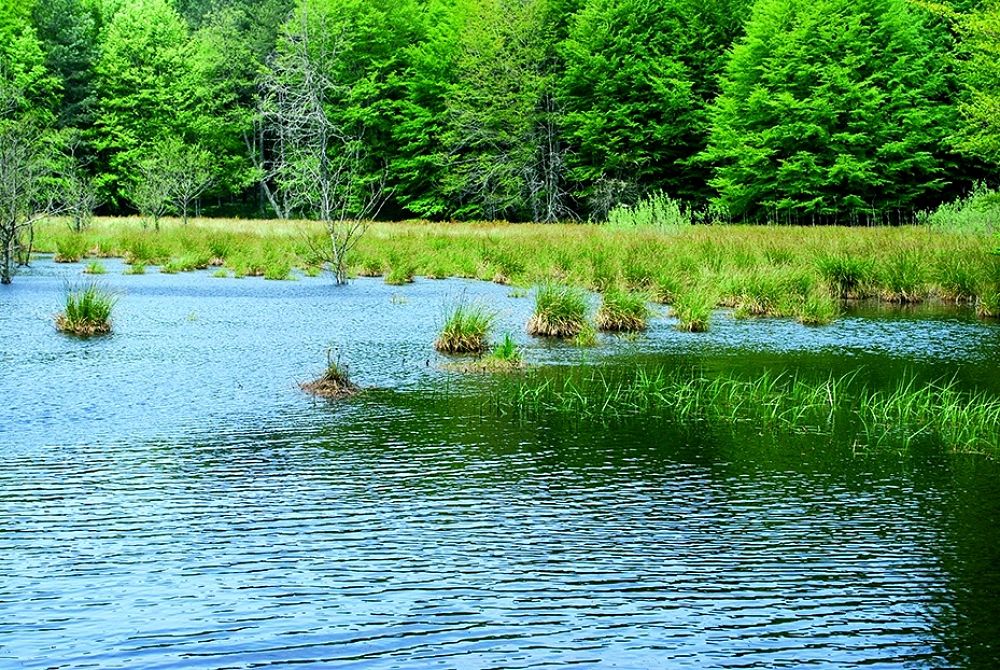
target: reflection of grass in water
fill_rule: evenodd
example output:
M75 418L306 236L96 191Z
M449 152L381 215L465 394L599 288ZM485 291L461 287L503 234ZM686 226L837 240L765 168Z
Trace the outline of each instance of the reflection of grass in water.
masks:
M874 389L855 383L855 374L812 381L792 375L767 373L754 379L727 375L713 376L641 369L629 376L617 377L596 373L583 377L568 376L557 378L532 375L494 391L494 403L499 412L531 418L553 413L598 420L628 416L658 415L683 421L705 421L715 424L747 424L770 430L854 435L868 446L897 445L908 446L921 437L935 438L952 451L1000 454L1000 399L983 392L960 391L953 382L919 383L908 377L889 389Z

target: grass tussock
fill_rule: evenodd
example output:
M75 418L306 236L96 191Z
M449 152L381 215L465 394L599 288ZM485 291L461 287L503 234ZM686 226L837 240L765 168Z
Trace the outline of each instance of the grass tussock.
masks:
M711 316L717 302L717 298L712 290L704 286L692 286L677 294L672 302L671 311L677 322L675 327L682 332L708 332L710 325Z
M98 261L93 261L87 265L83 271L84 274L95 275L101 275L106 274L107 271L104 265Z
M88 248L88 240L86 236L80 233L72 232L58 237L55 241L55 253L53 259L55 263L73 263L78 262L87 254Z
M596 315L596 325L599 330L607 332L639 332L647 329L650 313L648 305L649 296L644 293L632 293L617 289L611 289L602 296L602 301Z
M327 368L321 376L313 381L301 383L300 388L311 395L331 399L339 399L355 395L361 390L350 378L349 371L346 365L341 364L339 360L334 360L328 353L328 361Z
M580 334L587 324L588 305L585 293L580 289L568 285L545 284L537 288L535 310L527 325L527 332L534 336L561 338L572 338Z
M65 306L65 310L56 316L56 327L60 332L81 337L88 337L110 333L112 329L111 315L117 300L115 296L98 286L92 284L80 289L71 289L67 291Z
M475 303L468 303L463 300L453 307L446 317L442 331L435 342L435 349L440 352L450 354L477 354L486 351L489 345L489 333L495 319L495 315L482 305Z

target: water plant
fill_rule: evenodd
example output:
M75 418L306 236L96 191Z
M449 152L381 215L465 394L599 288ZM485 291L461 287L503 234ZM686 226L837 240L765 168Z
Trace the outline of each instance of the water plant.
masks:
M397 259L392 262L389 270L384 277L384 283L388 285L397 286L413 283L416 270L413 264L407 261L402 261L401 259Z
M528 333L532 335L559 338L572 338L581 332L587 322L588 305L586 296L582 290L574 287L548 283L537 288L535 310L527 325Z
M704 285L696 285L685 288L675 296L671 306L672 313L677 319L676 329L685 332L704 332L709 329L712 312L716 305L717 300L713 291Z
M229 278L229 272L224 268L220 268L211 274L215 278Z
M104 265L98 261L94 261L89 263L83 271L84 274L97 275L106 274L106 269Z
M79 289L68 289L65 304L65 311L56 316L56 328L61 332L72 335L86 337L108 333L112 330L111 315L117 300L115 296L94 284L91 284Z
M61 263L70 263L79 262L87 252L88 244L85 236L75 232L71 232L57 238L55 243L56 247L56 252L53 258L54 262Z
M435 343L435 348L442 353L454 354L483 353L488 347L489 333L495 319L495 314L480 304L467 302L463 299L454 306L447 315L441 332Z
M982 391L961 391L953 381L920 383L908 376L889 388L873 388L857 382L857 372L814 380L789 374L767 372L751 378L725 373L710 376L695 370L640 369L622 376L596 372L583 376L576 372L560 376L534 374L494 390L493 403L499 412L531 418L557 413L584 419L604 421L629 416L656 416L679 421L727 425L735 429L745 425L792 432L804 432L831 436L839 434L851 440L861 433L871 445L894 444L907 447L919 439L933 439L950 450L1000 455L1000 398Z
M798 322L810 326L816 326L829 324L839 316L840 309L837 301L828 291L818 288L808 292L802 299L795 312L795 317Z
M338 399L352 396L358 393L360 388L351 380L348 367L340 362L339 355L335 358L332 351L327 351L327 366L322 375L313 381L301 383L300 388L311 395L331 399Z
M616 288L607 291L602 297L602 301L596 315L596 323L599 330L607 332L634 332L646 330L649 316L648 297L645 293L631 293Z
M509 333L505 333L503 339L493 347L489 354L473 361L449 367L464 372L510 372L524 368L524 362L521 350Z
M265 280L273 280L278 281L287 280L291 277L292 265L288 259L276 256L272 256L267 259L263 269L263 276Z
M131 275L140 275L145 274L146 270L146 264L137 261L132 263L128 266L124 272L124 274Z

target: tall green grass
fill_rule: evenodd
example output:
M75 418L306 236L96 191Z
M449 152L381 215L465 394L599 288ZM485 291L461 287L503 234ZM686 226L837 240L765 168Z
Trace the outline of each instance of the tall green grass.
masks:
M494 391L493 402L499 412L530 418L556 413L584 419L606 420L630 416L655 416L687 422L703 422L718 426L750 425L765 430L837 435L872 446L897 445L907 447L919 440L933 440L954 451L985 453L1000 457L1000 398L981 392L960 390L953 382L919 384L910 377L887 389L874 389L857 382L856 373L813 381L793 375L765 373L752 379L731 375L706 376L691 372L641 369L630 375L610 376L600 372L581 377L532 375Z
M718 301L715 291L706 285L695 285L686 288L677 294L672 301L672 314L677 318L676 329L685 332L705 332L709 330L712 313Z
M602 297L602 301L596 315L596 322L598 329L607 332L636 332L646 330L650 312L648 305L649 297L644 293L632 293L617 289L610 289Z
M109 333L112 329L111 315L117 300L115 296L94 284L77 289L68 289L65 301L65 310L56 316L56 327L60 332L81 337L87 337Z
M435 343L435 348L442 353L455 354L480 353L485 352L489 345L489 334L495 320L495 314L484 306L480 304L467 302L463 299L450 309L447 315L441 332Z
M581 289L570 286L551 284L540 285L536 290L535 310L527 325L528 334L538 336L560 338L573 338L583 330L587 322L589 308L586 295Z

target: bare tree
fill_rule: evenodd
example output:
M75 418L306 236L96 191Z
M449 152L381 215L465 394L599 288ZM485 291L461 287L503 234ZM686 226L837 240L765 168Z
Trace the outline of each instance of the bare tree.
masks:
M173 141L167 148L167 153L164 157L170 177L170 199L175 211L181 214L183 224L187 224L191 207L215 182L216 174L211 154L197 145L192 146Z
M58 200L69 219L70 228L76 232L81 232L90 226L96 209L100 204L97 185L87 169L87 162L81 155L84 144L80 131L73 131L66 137L63 155L57 181Z
M0 72L0 284L11 284L20 255L26 264L29 255L35 222L56 212L52 196L53 192L51 180L53 167L52 156L45 135L22 115L18 114L23 98L6 72Z
M367 230L368 222L378 214L384 201L385 171L373 169L368 155L364 123L336 122L326 110L333 105L352 98L351 83L340 80L324 65L335 62L341 51L349 47L350 37L345 27L331 28L319 16L311 21L304 4L299 11L299 24L285 35L283 49L272 58L268 75L261 86L258 109L262 137L274 137L267 174L273 179L273 187L267 187L268 198L279 213L299 212L325 223L327 244L314 250L329 264L338 285L348 282L348 255Z
M136 163L133 181L126 190L126 195L141 214L152 220L154 227L158 231L160 219L172 210L180 214L186 225L192 204L215 182L215 173L211 155L200 147L188 145L176 137L151 144L145 156Z

